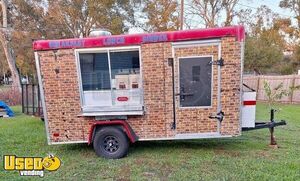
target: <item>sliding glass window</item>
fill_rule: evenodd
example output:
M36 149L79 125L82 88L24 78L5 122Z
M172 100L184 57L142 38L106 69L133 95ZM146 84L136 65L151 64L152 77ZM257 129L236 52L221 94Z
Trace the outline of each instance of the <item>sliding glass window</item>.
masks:
M138 110L142 108L142 91L140 67L139 49L119 50L107 50L103 52L79 52L80 72L81 76L83 107L101 107L108 111L111 110L119 111Z
M80 65L81 69L82 85L84 91L105 90L111 90L110 77L108 60L108 56L107 53L91 53L87 54L83 53L84 54L80 54Z

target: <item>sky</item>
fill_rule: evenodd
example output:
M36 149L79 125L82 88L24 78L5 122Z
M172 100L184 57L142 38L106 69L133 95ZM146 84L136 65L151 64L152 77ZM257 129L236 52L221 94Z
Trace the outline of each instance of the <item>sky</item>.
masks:
M238 6L238 8L247 8L247 6L255 8L260 7L262 5L266 5L276 13L277 13L283 16L290 17L294 15L290 12L290 10L283 9L279 7L279 4L280 0L241 0L241 1Z
M255 9L261 6L262 5L267 5L273 12L277 13L281 16L285 18L291 18L293 17L293 13L289 10L280 8L279 5L280 0L240 0L239 4L235 7L238 9L249 9L247 8L253 9L254 12L255 10ZM139 28L130 28L128 33L130 34L139 33L144 33L142 32L144 31ZM194 26L193 28L202 28L200 27ZM197 22L196 19L195 22ZM186 0L188 1L190 0ZM180 0L179 1L180 3Z

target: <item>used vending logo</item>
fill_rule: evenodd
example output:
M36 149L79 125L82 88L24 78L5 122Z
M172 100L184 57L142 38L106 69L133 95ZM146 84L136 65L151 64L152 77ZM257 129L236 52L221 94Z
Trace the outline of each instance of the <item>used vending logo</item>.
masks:
M43 158L41 157L18 157L14 155L5 155L4 158L4 170L9 171L19 171L20 176L38 176L43 177L44 175L44 170L52 171L56 171L60 166L61 164L61 160L57 157L53 155L47 155L49 156Z

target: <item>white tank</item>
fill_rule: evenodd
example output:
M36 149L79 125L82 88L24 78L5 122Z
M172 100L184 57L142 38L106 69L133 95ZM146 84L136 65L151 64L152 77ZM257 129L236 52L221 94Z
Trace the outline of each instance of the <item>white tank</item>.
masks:
M242 127L245 128L251 128L255 127L256 102L256 92L243 92L243 96L242 111Z

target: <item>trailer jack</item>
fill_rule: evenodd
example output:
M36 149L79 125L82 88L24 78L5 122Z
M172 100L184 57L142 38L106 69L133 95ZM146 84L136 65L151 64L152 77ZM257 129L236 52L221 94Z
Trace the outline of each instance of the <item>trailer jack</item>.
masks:
M258 129L269 128L270 134L270 146L274 146L277 147L277 143L274 134L274 128L278 126L285 125L287 124L285 120L280 120L282 121L277 122L274 120L275 112L278 110L272 109L271 108L270 115L270 122L256 122L254 128L244 128L241 130L246 131L254 130Z

